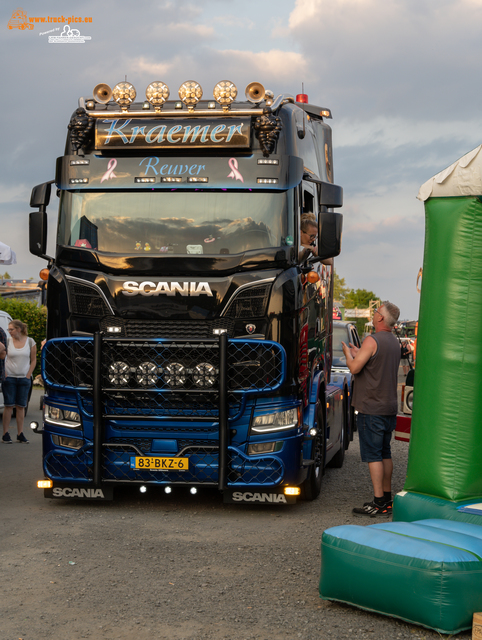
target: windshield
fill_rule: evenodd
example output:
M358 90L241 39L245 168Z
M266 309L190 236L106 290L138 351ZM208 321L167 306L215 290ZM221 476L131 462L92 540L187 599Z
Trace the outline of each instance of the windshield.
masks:
M61 192L58 243L106 252L125 254L139 252L189 254L233 254L253 250L293 244L293 215L292 192L199 190L98 192L98 191Z

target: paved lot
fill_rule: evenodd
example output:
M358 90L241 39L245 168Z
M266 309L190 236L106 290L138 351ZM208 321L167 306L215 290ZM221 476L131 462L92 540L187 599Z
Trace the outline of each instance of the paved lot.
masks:
M83 638L110 640L311 640L349 638L432 640L441 637L435 632L390 618L318 599L321 533L325 528L342 524L372 524L374 520L358 519L350 510L371 497L368 470L360 461L356 439L350 446L343 469L327 469L320 499L287 507L236 505L223 505L216 490L203 490L195 498L186 491L176 491L170 496L151 490L143 497L135 490L117 491L113 502L101 503L44 499L34 482L41 477L41 438L32 433L29 445L0 445L1 519L0 525L3 590L0 600L0 640L76 640ZM403 489L408 450L407 443L394 442L394 489ZM28 418L41 418L37 407L39 391L35 390ZM468 640L472 634L463 632L457 638Z

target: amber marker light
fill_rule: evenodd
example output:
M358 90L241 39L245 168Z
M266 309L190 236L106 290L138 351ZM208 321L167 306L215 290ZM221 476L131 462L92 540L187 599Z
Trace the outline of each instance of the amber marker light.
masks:
M49 269L45 268L39 272L39 276L41 280L47 281L48 279L49 273Z
M285 487L284 490L284 494L287 495L296 496L300 495L301 492L300 487Z
M312 284L319 282L320 278L318 273L314 271L312 271L307 274L307 280Z
M37 481L37 488L44 489L52 488L53 486L53 481L48 479L43 479L45 480L41 480Z

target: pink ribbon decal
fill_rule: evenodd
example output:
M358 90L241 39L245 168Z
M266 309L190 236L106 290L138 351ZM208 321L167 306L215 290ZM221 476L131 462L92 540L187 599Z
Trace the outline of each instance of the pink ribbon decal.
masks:
M231 170L227 177L234 179L239 180L244 183L244 180L241 174L238 170L238 163L236 159L237 158L230 158L228 162L229 167Z
M109 161L108 165L108 169L103 176L100 182L102 183L105 179L106 180L118 177L115 175L114 170L117 164L117 160L113 158Z

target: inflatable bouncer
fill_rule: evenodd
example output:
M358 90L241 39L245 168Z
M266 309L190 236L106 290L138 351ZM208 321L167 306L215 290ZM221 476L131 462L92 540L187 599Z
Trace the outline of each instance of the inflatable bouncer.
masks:
M425 204L426 219L423 276L417 346L417 364L407 476L404 490L394 498L393 522L368 526L344 526L328 529L323 533L320 596L324 599L338 601L399 618L449 634L471 628L473 613L482 610L482 420L478 414L482 390L482 144L421 186L418 196Z

